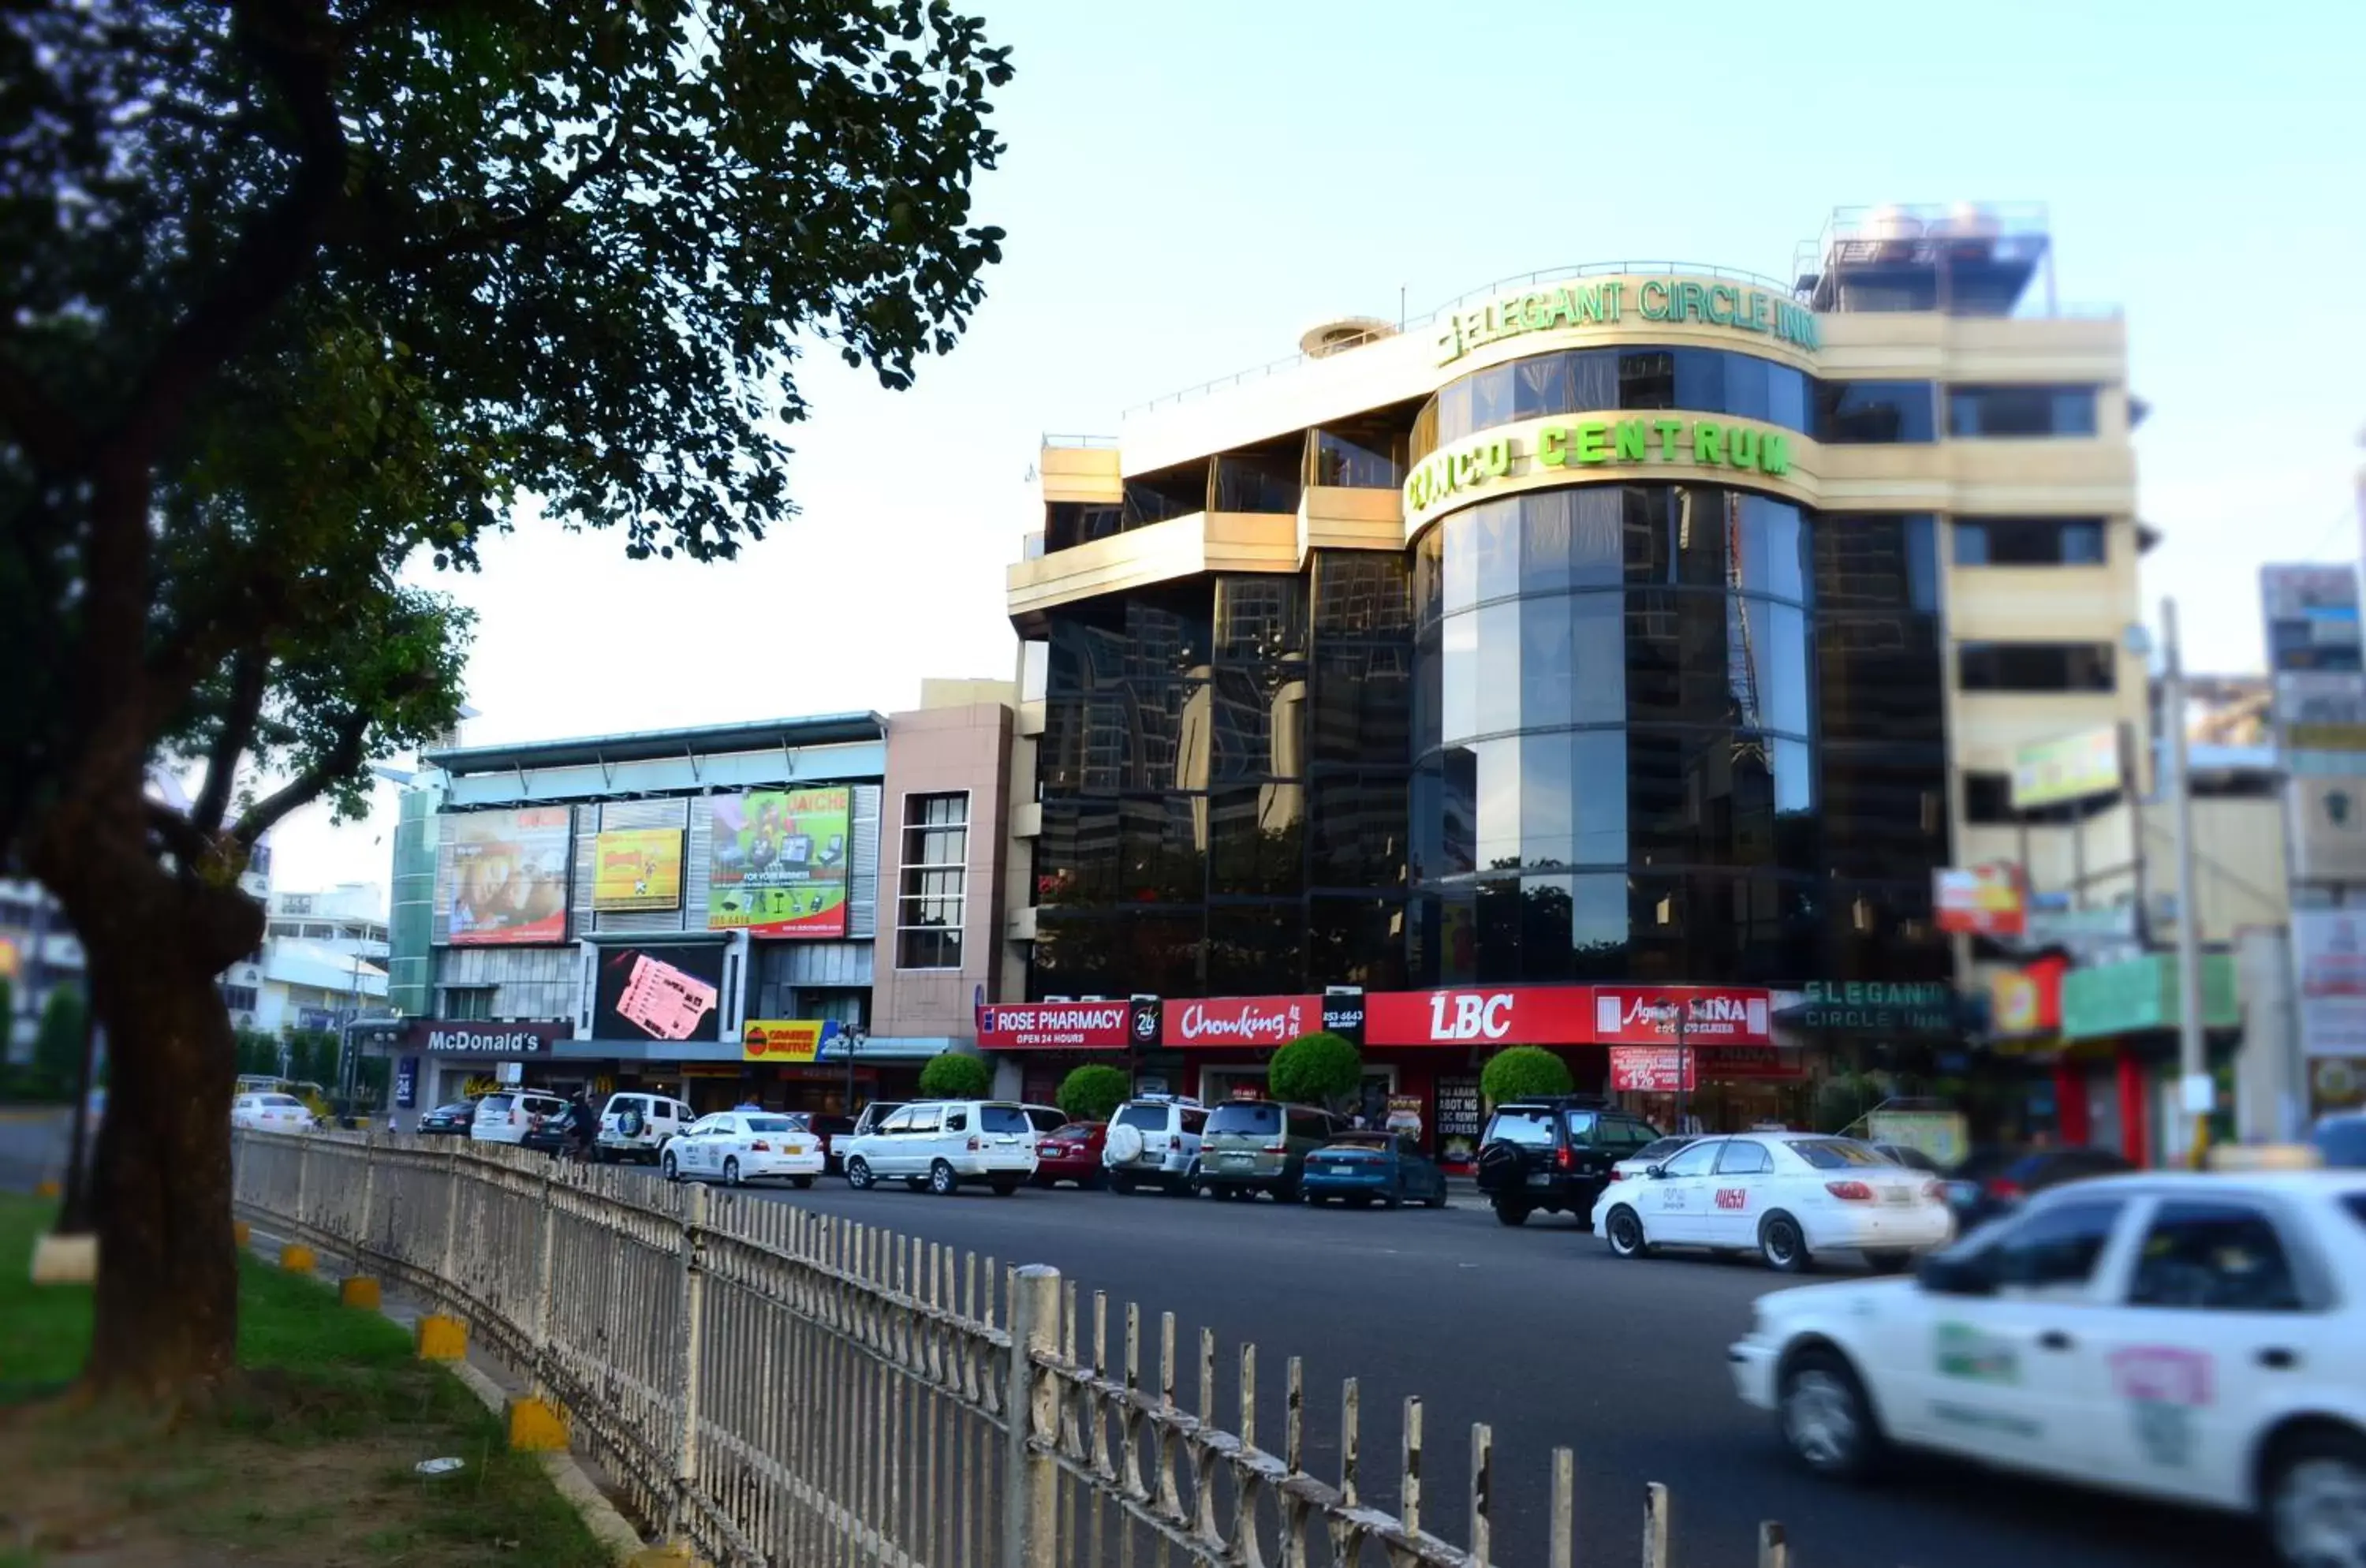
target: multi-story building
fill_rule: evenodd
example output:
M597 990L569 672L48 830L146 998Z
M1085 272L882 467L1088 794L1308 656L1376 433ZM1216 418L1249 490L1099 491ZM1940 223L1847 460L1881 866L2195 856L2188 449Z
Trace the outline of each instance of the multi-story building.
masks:
M1762 998L1750 1024L1692 1038L1690 1109L1713 1122L1806 1121L1824 1082L1919 1037L1950 1041L1957 952L1934 926L1932 871L2021 855L1996 798L2022 746L2108 724L2142 728L2146 705L2125 332L2116 315L2058 310L2041 211L1885 209L1836 215L1786 280L1700 266L1569 266L1471 295L1418 324L1347 319L1308 333L1299 361L1134 410L1116 438L1050 443L1042 455L1044 526L1008 574L1007 607L1026 646L1014 829L1031 840L1032 890L1007 930L1029 999L1159 998L1132 1018L1137 1071L1181 1089L1224 1094L1262 1076L1257 1058L1334 987L1360 987L1372 1092L1413 1102L1439 1134L1465 1121L1478 1048L1528 1041L1562 1050L1583 1087L1676 1089L1663 1060L1613 1059L1642 1014ZM1123 1045L1083 1008L1053 1027L987 1031L1045 1081L1081 1053ZM2077 836L2097 865L2131 861L2126 813Z

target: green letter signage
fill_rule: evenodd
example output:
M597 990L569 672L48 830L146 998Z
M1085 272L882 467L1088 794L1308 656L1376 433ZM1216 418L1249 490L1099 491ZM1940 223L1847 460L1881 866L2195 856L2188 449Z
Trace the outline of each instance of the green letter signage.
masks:
M1626 283L1615 279L1595 283L1568 283L1503 295L1472 310L1449 312L1440 322L1436 337L1437 364L1450 364L1476 349L1510 337L1561 328L1620 323L1628 305ZM1819 321L1814 312L1787 298L1741 284L1649 276L1634 289L1633 314L1650 322L1698 323L1773 339L1813 353L1820 345Z
M1588 417L1533 425L1528 435L1492 434L1436 452L1414 468L1403 489L1407 513L1420 515L1435 509L1459 491L1484 490L1515 472L1668 463L1783 477L1790 473L1790 435L1771 429L1705 420Z

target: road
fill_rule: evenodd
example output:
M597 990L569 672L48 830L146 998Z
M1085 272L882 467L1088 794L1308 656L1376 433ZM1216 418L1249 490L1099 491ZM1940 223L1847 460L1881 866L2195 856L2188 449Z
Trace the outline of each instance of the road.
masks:
M1124 1302L1139 1301L1147 1324L1144 1378L1154 1375L1156 1313L1177 1314L1179 1398L1196 1399L1196 1340L1203 1325L1219 1336L1220 1424L1236 1428L1237 1344L1258 1344L1261 1442L1279 1445L1284 1359L1303 1357L1309 1411L1309 1468L1335 1478L1340 1380L1360 1380L1364 1492L1378 1505L1396 1506L1402 1400L1418 1393L1425 1401L1425 1522L1459 1540L1466 1507L1470 1423L1492 1423L1496 1460L1496 1560L1541 1562L1549 1450L1567 1445L1577 1454L1582 1564L1634 1562L1646 1482L1672 1488L1674 1558L1687 1568L1750 1568L1760 1520L1781 1520L1801 1568L2221 1568L2257 1559L2248 1533L2222 1520L1935 1463L1915 1465L1874 1490L1853 1490L1816 1480L1791 1466L1766 1418L1741 1406L1732 1393L1723 1351L1748 1325L1751 1301L1777 1283L1758 1266L1676 1257L1621 1263L1566 1220L1544 1215L1514 1231L1466 1200L1448 1211L1360 1212L1072 1191L966 1192L946 1200L895 1189L856 1194L832 1178L812 1192L778 1192L777 1199L994 1255L999 1261L1047 1263L1110 1299L1112 1355L1119 1353Z

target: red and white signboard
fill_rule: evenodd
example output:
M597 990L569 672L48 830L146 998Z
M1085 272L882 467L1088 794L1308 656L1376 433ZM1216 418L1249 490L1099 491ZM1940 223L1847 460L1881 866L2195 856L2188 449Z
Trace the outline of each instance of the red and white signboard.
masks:
M1281 997L1235 998L1166 1001L1163 1021L1163 1043L1169 1047L1276 1047L1323 1028L1324 1000L1319 996L1285 996Z
M1646 1046L1613 1046L1609 1052L1610 1088L1615 1091L1631 1091L1650 1093L1673 1093L1678 1091L1680 1069L1682 1073L1681 1088L1688 1092L1697 1088L1698 1053L1670 1047Z
M1697 987L1606 987L1594 990L1594 1040L1615 1045L1688 1044L1693 1045L1763 1045L1770 1043L1771 999L1765 990Z
M1122 1000L1083 1003L1050 1003L983 1006L976 1010L978 1044L988 1050L1065 1049L1122 1051L1128 1044L1130 1005Z
M1368 1045L1468 1046L1471 1045L1583 1043L1592 1040L1594 991L1586 987L1505 987L1459 988L1420 992L1368 994L1365 1035Z

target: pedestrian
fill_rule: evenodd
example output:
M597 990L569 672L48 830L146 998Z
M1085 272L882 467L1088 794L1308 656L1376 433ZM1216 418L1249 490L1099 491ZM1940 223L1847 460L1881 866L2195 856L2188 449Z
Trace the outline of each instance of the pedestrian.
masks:
M591 1106L585 1090L579 1089L574 1094L569 1114L569 1139L576 1158L588 1162L593 1156L600 1118Z
M762 1109L758 1094L750 1089L743 1093L735 1110L744 1111L755 1111Z

